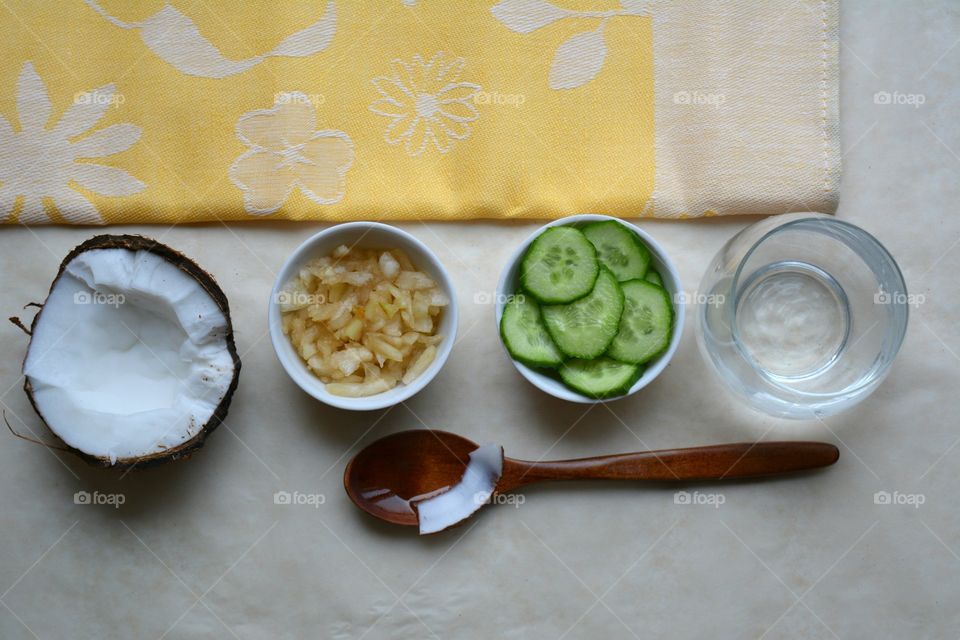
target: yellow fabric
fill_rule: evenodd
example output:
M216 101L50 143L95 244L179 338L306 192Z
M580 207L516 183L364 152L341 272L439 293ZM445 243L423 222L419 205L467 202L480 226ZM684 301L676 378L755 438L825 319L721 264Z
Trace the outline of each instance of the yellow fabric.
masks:
M241 189L229 179L230 166L250 148L237 137L238 120L252 111L281 107L276 122L263 124L283 138L283 111L313 110L317 130L341 131L352 141L355 159L345 172L342 199L334 187L325 199L339 201L318 205L295 187L274 216L295 219L551 217L587 210L602 198L619 203L615 211L629 216L653 189L652 41L649 17L627 16L610 19L605 32L609 53L602 72L582 90L555 91L547 86L552 50L572 35L596 28L602 18L567 18L529 35L513 32L493 16L490 3L465 0L422 1L408 6L399 0L337 2L329 9L321 2L278 3L274 0L208 3L173 0L172 4L227 58L240 61L270 50L286 37L319 20L327 10L336 11L336 29L329 47L307 58L275 57L226 78L206 78L184 73L146 47L138 31L117 26L83 2L8 2L14 17L3 20L4 57L0 58L1 114L17 128L15 88L25 62L30 61L45 86L54 109L48 127L82 94L111 83L117 87L112 104L90 132L121 122L140 126L143 134L129 149L96 161L125 170L146 186L132 195L105 197L79 187L107 222L233 220L250 219ZM432 143L416 156L384 139L391 119L369 110L382 97L372 79L393 74L398 59L418 68L440 52L445 63L465 61L458 80L480 86L471 101L480 116L471 122L468 136L443 153ZM106 14L127 24L144 21L165 7L161 0L98 2ZM295 178L282 170L266 180L277 158L264 157L258 191L284 193ZM332 165L319 167L325 179L337 173ZM426 80L424 90L437 90L443 85Z
M662 18L661 42L683 24L668 18L673 5L639 0L500 0L305 0L279 3L274 0L76 0L49 2L5 0L0 11L0 153L0 214L8 223L106 223L276 219L314 220L389 219L552 218L578 213L673 216L710 214L708 165L695 185L676 175L687 157L705 157L689 142L679 156L655 143L655 111L689 110L676 118L697 120L696 92L710 87L689 86L693 99L665 104L654 93L655 82L670 75L654 54L655 20ZM821 153L821 115L814 108L797 128L799 143ZM657 210L654 184L661 155L671 183L670 209ZM819 34L818 15L805 6L797 19L782 20L773 10L763 16L777 38L781 23L810 22ZM704 44L690 43L712 70L711 56L735 54L711 49L712 28L703 27ZM811 41L809 66L820 72L821 56L817 41ZM739 0L738 6L793 5L797 2ZM737 213L736 183L734 189L720 213ZM724 136L713 135L713 152L724 156ZM817 89L820 76L793 84ZM786 69L803 68L808 62L791 58ZM734 179L749 184L750 174Z

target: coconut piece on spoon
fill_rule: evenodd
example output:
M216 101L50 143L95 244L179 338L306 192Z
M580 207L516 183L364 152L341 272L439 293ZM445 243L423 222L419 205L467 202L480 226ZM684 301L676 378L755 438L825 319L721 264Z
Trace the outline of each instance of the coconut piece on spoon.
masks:
M94 465L124 468L150 465L189 456L225 417L240 371L226 296L211 276L190 259L171 248L144 237L104 235L86 241L67 255L33 324L24 366L25 390L38 415L69 450Z
M418 515L419 531L421 535L440 532L457 524L469 517L489 501L502 474L503 466L503 449L501 445L489 443L480 446L469 454L469 461L460 482L439 495L415 503Z

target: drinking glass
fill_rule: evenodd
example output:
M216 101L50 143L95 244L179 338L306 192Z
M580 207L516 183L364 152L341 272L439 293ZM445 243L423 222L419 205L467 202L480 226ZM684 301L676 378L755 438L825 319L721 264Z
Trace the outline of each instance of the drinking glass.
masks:
M795 213L768 218L749 227L730 239L715 257L701 281L696 299L697 335L701 352L726 386L755 409L777 417L807 419L831 415L850 407L866 397L882 382L903 341L907 325L909 301L903 277L892 256L871 234L851 224L823 214Z

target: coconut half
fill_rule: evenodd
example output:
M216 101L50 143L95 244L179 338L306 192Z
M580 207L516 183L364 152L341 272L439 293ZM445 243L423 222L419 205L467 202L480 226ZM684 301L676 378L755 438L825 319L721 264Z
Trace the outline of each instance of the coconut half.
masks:
M39 416L73 453L96 465L123 468L146 466L185 457L203 445L205 439L223 420L238 381L240 368L226 296L211 276L183 254L148 238L127 235L98 235L68 253L30 330L31 337L23 367L26 393Z

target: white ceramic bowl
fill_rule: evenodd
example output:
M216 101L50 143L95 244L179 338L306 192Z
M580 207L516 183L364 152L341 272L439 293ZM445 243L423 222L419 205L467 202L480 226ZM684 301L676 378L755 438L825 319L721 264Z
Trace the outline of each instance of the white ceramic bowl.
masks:
M668 348L659 356L647 364L643 373L625 395L599 400L579 393L569 388L562 382L511 358L518 371L536 387L557 398L573 402L586 403L606 402L632 395L647 385L660 374L673 356L680 342L684 321L683 291L678 272L662 247L647 233L638 227L623 220L604 215L584 214L560 219L543 226L530 236L515 250L501 274L497 289L495 314L498 332L504 306L519 287L518 276L519 263L530 244L547 228L557 226L605 220L613 220L625 226L640 236L652 254L651 265L660 273L664 288L669 292L675 310L674 329Z
M269 301L268 320L270 334L274 349L285 371L298 386L313 397L331 406L352 410L372 410L381 409L404 401L423 389L440 371L452 350L458 325L458 307L454 289L448 273L436 256L428 247L411 235L395 227L373 222L353 222L333 226L311 237L301 244L287 260L276 278ZM417 268L431 276L450 299L450 305L442 312L439 329L444 338L438 346L437 356L428 368L409 385L401 383L389 391L365 397L354 398L334 395L326 391L325 384L310 371L282 330L281 314L278 303L278 294L306 262L316 257L329 256L339 245L354 246L362 248L395 248L404 250Z

